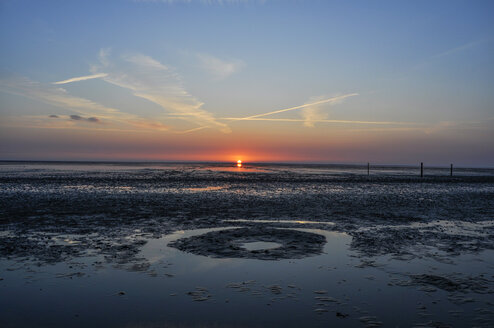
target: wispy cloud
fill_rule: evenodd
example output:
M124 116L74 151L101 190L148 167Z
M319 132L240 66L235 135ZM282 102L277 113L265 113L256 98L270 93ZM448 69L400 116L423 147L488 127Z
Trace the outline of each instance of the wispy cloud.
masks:
M387 121L369 121L347 120L337 120L321 119L311 121L314 123L329 123L352 124L362 124L367 125L365 124L374 125L422 125L419 123L409 122ZM262 121L285 122L304 122L304 125L307 121L305 119L273 118L247 118L243 120L250 121ZM233 120L236 118L223 118L226 120Z
M314 127L315 123L319 122L319 121L327 119L328 114L323 112L322 111L322 105L325 105L323 104L318 104L316 105L311 105L308 107L303 108L301 112L301 116L303 117L304 121L303 125L307 127ZM317 101L321 100L320 96L319 99L315 98L311 98L311 101L308 103L313 103Z
M410 68L411 71L422 69L433 63L438 59L460 53L469 49L474 48L488 41L488 40L484 39L480 39L457 46L435 54L431 55L420 62L419 62Z
M486 118L482 120L458 121L441 121L430 125L426 127L423 131L427 134L432 134L441 133L441 132L454 129L459 130L483 130L490 125L494 118Z
M114 61L110 60L109 51L103 50L100 53L100 65L96 65L92 67L92 73L97 74L106 74L100 78L107 82L131 90L135 96L146 99L160 106L165 110L182 114L185 120L194 124L202 128L215 128L225 133L231 133L230 128L224 123L217 121L212 114L202 108L204 104L186 91L179 75L158 61L148 56L142 54L126 55L122 56Z
M135 96L142 98L157 104L165 110L182 114L182 119L199 126L185 131L174 131L181 133L194 131L206 128L214 128L226 133L232 132L227 124L220 122L209 112L202 108L204 104L186 91L179 75L169 68L153 58L142 54L123 55L114 60L110 59L110 49L101 49L99 53L99 64L91 66L92 75L76 77L53 83L57 85L65 84L98 78L115 85L131 90ZM20 91L21 82L15 89L23 95L38 98L46 102L59 106L64 105L73 109L83 109L85 114L90 110L100 112L105 112L113 114L113 119L117 118L118 110L106 107L82 98L73 97L67 94L63 88L45 88L40 92L33 92L33 88ZM154 129L169 129L162 122L152 122L129 114L126 119L128 123L141 127L146 127ZM225 67L221 68L218 63L217 73L225 76L232 73L236 70L236 66L224 68L229 64L220 61ZM36 85L31 82L23 84Z
M310 103L308 103L301 105L283 109L278 110L260 114L258 114L246 117L236 118L224 118L222 119L234 121L248 120L252 120L258 118L276 114L295 110L310 107L319 105L327 103L336 103L341 101L349 97L355 96L359 95L355 93L348 94L329 98ZM305 121L307 120L302 120Z
M92 117L86 118L79 115L70 115L70 119L72 120L79 121L84 121L92 123L98 123L101 121L98 118L94 117Z
M112 117L119 114L119 110L105 106L87 99L73 96L67 93L65 89L37 82L24 77L12 75L2 75L0 78L0 90L13 94L24 96L36 100L55 106L70 110L79 114L91 116L95 115L99 115L103 117Z
M240 71L245 65L245 64L242 60L234 59L227 60L221 59L211 55L202 53L197 53L196 57L200 64L201 68L208 72L218 79L224 79L235 73Z
M450 49L432 56L430 57L433 58L440 58L446 56L472 48L485 42L487 41L483 39L479 40L478 40L461 45Z
M53 86L53 84L45 84L28 79L29 78L8 74L2 74L0 77L0 90L13 94L22 96L73 112L74 114L70 116L70 121L75 122L85 122L98 123L102 120L109 124L116 124L122 126L132 126L141 127L146 124L150 128L162 130L169 129L164 125L149 121L132 114L122 112L117 109L105 106L96 102L83 98L70 95L65 89ZM50 120L50 126L53 126L53 118L59 118L59 115L51 115L48 117L36 117L36 122L39 126L45 120ZM69 127L66 125L60 125L63 127ZM25 122L25 120L19 120Z
M103 73L99 74L96 74L78 77L73 78L61 81L55 82L52 84L61 85L59 84L64 84L81 81L99 78L105 77L107 75Z
M129 123L124 125L118 124L90 124L92 121L80 120L74 120L69 117L58 115L54 115L60 119L56 119L51 114L48 118L46 115L25 115L21 116L4 116L0 122L1 127L28 129L56 129L61 130L65 129L69 130L98 131L107 131L125 133L144 133L155 132L155 129L143 128L137 125Z
M423 124L411 122L387 121L375 121L353 120L334 120L326 119L326 114L320 112L320 106L326 104L334 104L339 103L350 97L357 96L357 93L352 93L339 96L314 101L301 105L269 112L240 118L234 117L224 117L223 120L234 121L257 121L280 122L301 122L308 127L313 127L315 123L349 124L350 125L376 125L423 126ZM282 113L301 109L302 119L284 118L271 118L265 117L272 115ZM318 98L310 98L314 100Z
M136 65L150 68L160 70L164 70L165 72L169 68L162 64L158 61L148 56L141 54L134 54L132 55L128 55L122 56L125 60ZM107 58L107 55L104 55L105 59ZM100 58L102 57L100 54ZM104 74L105 76L108 74ZM103 59L102 62L104 63ZM109 64L104 64L107 65Z

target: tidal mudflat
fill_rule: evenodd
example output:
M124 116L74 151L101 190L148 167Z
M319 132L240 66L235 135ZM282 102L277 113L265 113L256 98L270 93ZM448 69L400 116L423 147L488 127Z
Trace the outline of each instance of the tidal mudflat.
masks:
M494 169L458 169L451 178L447 169L428 169L422 179L412 167L374 167L368 177L364 167L333 165L248 165L241 168L220 164L20 163L2 162L0 168L0 326L5 327L107 326L112 327L318 327L329 326L352 327L406 326L431 327L468 326L493 327L494 317Z

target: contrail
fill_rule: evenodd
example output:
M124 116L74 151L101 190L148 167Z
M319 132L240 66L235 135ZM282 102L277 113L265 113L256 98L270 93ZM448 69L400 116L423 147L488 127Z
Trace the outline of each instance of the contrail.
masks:
M312 122L319 123L332 123L355 124L363 124L386 125L409 125L411 124L416 125L420 125L419 123L407 122L382 121L364 121L342 120L315 120ZM307 120L299 119L285 119L279 118L281 119L271 118L242 118L242 120L255 121L268 121L291 122L304 122ZM227 120L240 120L237 118L221 118Z
M177 131L174 133L179 134L186 134L192 132L193 132L204 129L209 128L208 126L202 126L200 127L194 128L187 130L181 131Z
M65 84L75 82L82 81L86 80L100 78L105 77L109 74L103 73L98 74L90 75L86 76L76 77L61 81L55 82L52 83L57 85L61 84Z
M345 99L345 98L358 95L357 93L351 93L353 94L349 94L330 98L312 103L288 108L274 111L262 114L259 114L247 117L239 118L222 118L225 120L250 120L261 117L275 114L289 111L298 109L312 106L325 103L332 102Z

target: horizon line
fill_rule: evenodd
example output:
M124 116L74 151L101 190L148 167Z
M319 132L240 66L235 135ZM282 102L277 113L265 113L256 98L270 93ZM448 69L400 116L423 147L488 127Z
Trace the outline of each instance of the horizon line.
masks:
M235 161L213 161L169 160L171 161L163 160L57 160L15 159L0 159L0 163L66 163L99 164L233 164L231 165L238 163ZM276 162L268 161L259 161L247 162L243 161L242 165L336 165L359 166L367 166L369 163L371 166L406 167L420 167L420 161L415 164L400 164L394 163L372 162L322 162L314 161L310 162L294 161L280 161ZM456 166L451 162L447 164L431 164L428 168L449 168L451 164L453 164L453 168L464 168L462 169L475 168L494 169L494 165L489 166L483 165L471 165L467 166L463 165ZM426 164L423 165L427 168Z

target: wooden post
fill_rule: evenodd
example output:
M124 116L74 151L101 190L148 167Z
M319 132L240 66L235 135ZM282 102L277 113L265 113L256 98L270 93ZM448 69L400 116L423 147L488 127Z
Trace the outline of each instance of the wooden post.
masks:
M453 176L453 164L451 164L450 167L450 176Z
M369 177L370 174L370 164L368 161L367 166L367 171Z
M421 165L420 176L423 177L423 162L421 162Z

